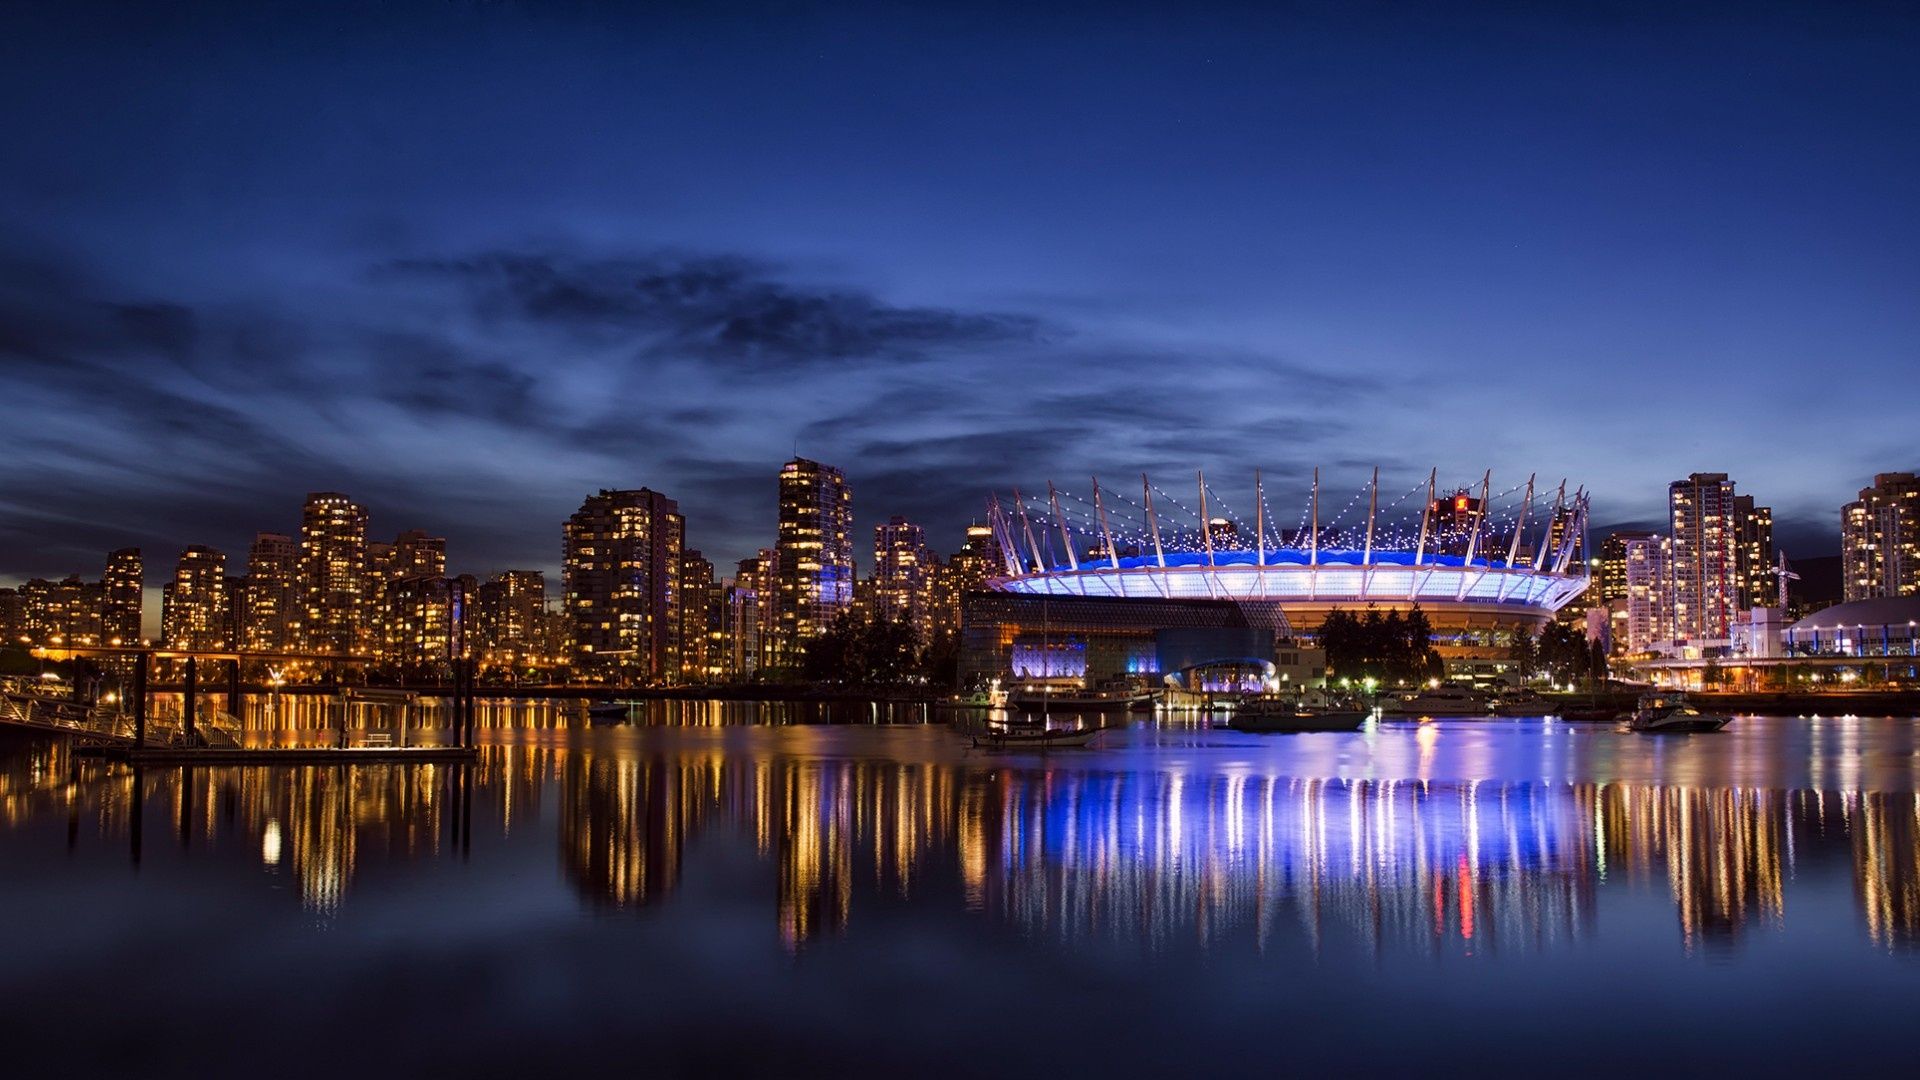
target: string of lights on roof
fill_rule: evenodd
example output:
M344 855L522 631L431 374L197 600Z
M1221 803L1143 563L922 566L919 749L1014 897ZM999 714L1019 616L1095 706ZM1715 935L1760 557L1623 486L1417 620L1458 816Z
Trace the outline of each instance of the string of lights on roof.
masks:
M1365 567L1367 582L1395 567L1421 567L1427 578L1447 567L1479 574L1585 575L1571 560L1584 549L1588 497L1583 488L1539 484L1537 474L1494 492L1490 470L1476 484L1441 489L1436 471L1382 503L1379 470L1335 507L1315 471L1300 526L1290 533L1274 524L1260 473L1254 479L1255 520L1250 523L1221 498L1202 473L1195 473L1193 504L1142 474L1140 502L1094 478L1089 497L1048 484L1044 497L1014 491L1010 500L990 499L989 521L1003 553L1009 581L1058 574L1110 574L1146 568L1165 570L1199 567L1221 574L1301 567ZM1535 586L1503 582L1493 586L1496 600L1535 596ZM1462 598L1482 585L1478 580L1458 584ZM1426 486L1418 516L1407 505ZM1218 593L1218 576L1207 585ZM1415 595L1429 582L1413 585Z

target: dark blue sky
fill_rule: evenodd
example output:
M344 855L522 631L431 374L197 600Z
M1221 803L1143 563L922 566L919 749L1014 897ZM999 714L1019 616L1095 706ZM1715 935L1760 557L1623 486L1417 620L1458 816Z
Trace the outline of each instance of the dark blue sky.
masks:
M776 466L796 449L847 469L862 527L893 512L925 519L948 551L988 490L1151 471L1240 487L1262 465L1275 506L1296 502L1312 464L1352 488L1376 462L1401 489L1438 464L1444 480L1569 476L1593 489L1601 523L1657 516L1667 481L1695 470L1725 471L1780 514L1789 553L1837 547L1837 507L1876 470L1914 469L1920 333L1920 24L1907 8L1827 4L1671 14L1669 7L1360 5L1009 7L453 3L385 5L4 5L0 96L0 579L97 569L107 547L140 543L160 566L191 541L239 552L255 529L291 530L307 489L344 489L370 504L376 535L418 526L446 533L455 570L557 565L560 521L595 487L651 485L681 500L693 544L727 562L772 538Z

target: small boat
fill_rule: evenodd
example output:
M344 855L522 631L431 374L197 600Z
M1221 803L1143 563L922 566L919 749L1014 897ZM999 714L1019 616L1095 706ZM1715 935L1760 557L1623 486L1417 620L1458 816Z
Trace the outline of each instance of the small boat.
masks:
M1015 730L1003 727L994 728L972 735L972 745L977 748L998 749L1042 749L1084 747L1106 728L1096 726L1076 729Z
M1372 714L1370 710L1307 707L1289 699L1258 698L1243 702L1226 725L1233 730L1249 733L1282 733L1352 731L1361 727Z
M959 708L971 708L995 710L1003 709L1008 705L1010 693L995 677L987 687L969 693L956 695L944 704Z
M616 701L591 702L587 708L589 722L596 725L626 722L631 718L631 703Z
M1731 716L1702 712L1681 693L1656 693L1642 696L1627 724L1628 730L1647 733L1702 733L1719 731L1731 721Z
M1382 710L1386 713L1413 716L1436 717L1483 716L1489 711L1491 700L1483 691L1464 687L1442 686L1399 695L1383 701Z

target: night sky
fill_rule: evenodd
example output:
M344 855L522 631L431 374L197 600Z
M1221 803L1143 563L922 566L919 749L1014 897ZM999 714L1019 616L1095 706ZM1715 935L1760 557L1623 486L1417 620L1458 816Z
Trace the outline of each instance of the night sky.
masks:
M1914 468L1920 332L1920 20L1896 7L1759 5L1677 16L1668 8L1392 5L1007 7L441 3L97 6L63 0L0 11L0 581L98 570L109 547L142 545L155 583L186 543L210 543L241 559L253 531L294 531L305 491L340 489L369 504L376 538L418 526L448 536L452 571L558 567L561 521L595 488L651 486L681 501L691 542L723 567L773 539L777 466L796 451L844 467L853 485L863 565L873 522L895 512L925 521L948 552L988 491L1138 477L1245 489L1262 466L1274 506L1298 506L1313 464L1350 491L1379 463L1397 492L1439 466L1443 482L1571 478L1594 489L1597 524L1656 519L1670 479L1721 470L1777 511L1789 556L1837 551L1837 508L1876 471Z

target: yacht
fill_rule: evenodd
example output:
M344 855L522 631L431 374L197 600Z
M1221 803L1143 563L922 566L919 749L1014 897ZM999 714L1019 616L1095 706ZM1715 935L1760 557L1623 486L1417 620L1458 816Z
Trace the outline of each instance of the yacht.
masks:
M1682 692L1648 693L1641 697L1627 725L1628 730L1649 733L1702 733L1719 731L1732 721L1728 715L1701 712Z
M1382 706L1382 712L1399 715L1433 717L1480 716L1487 714L1492 704L1492 698L1484 692L1469 687L1441 686L1406 693L1385 699Z

